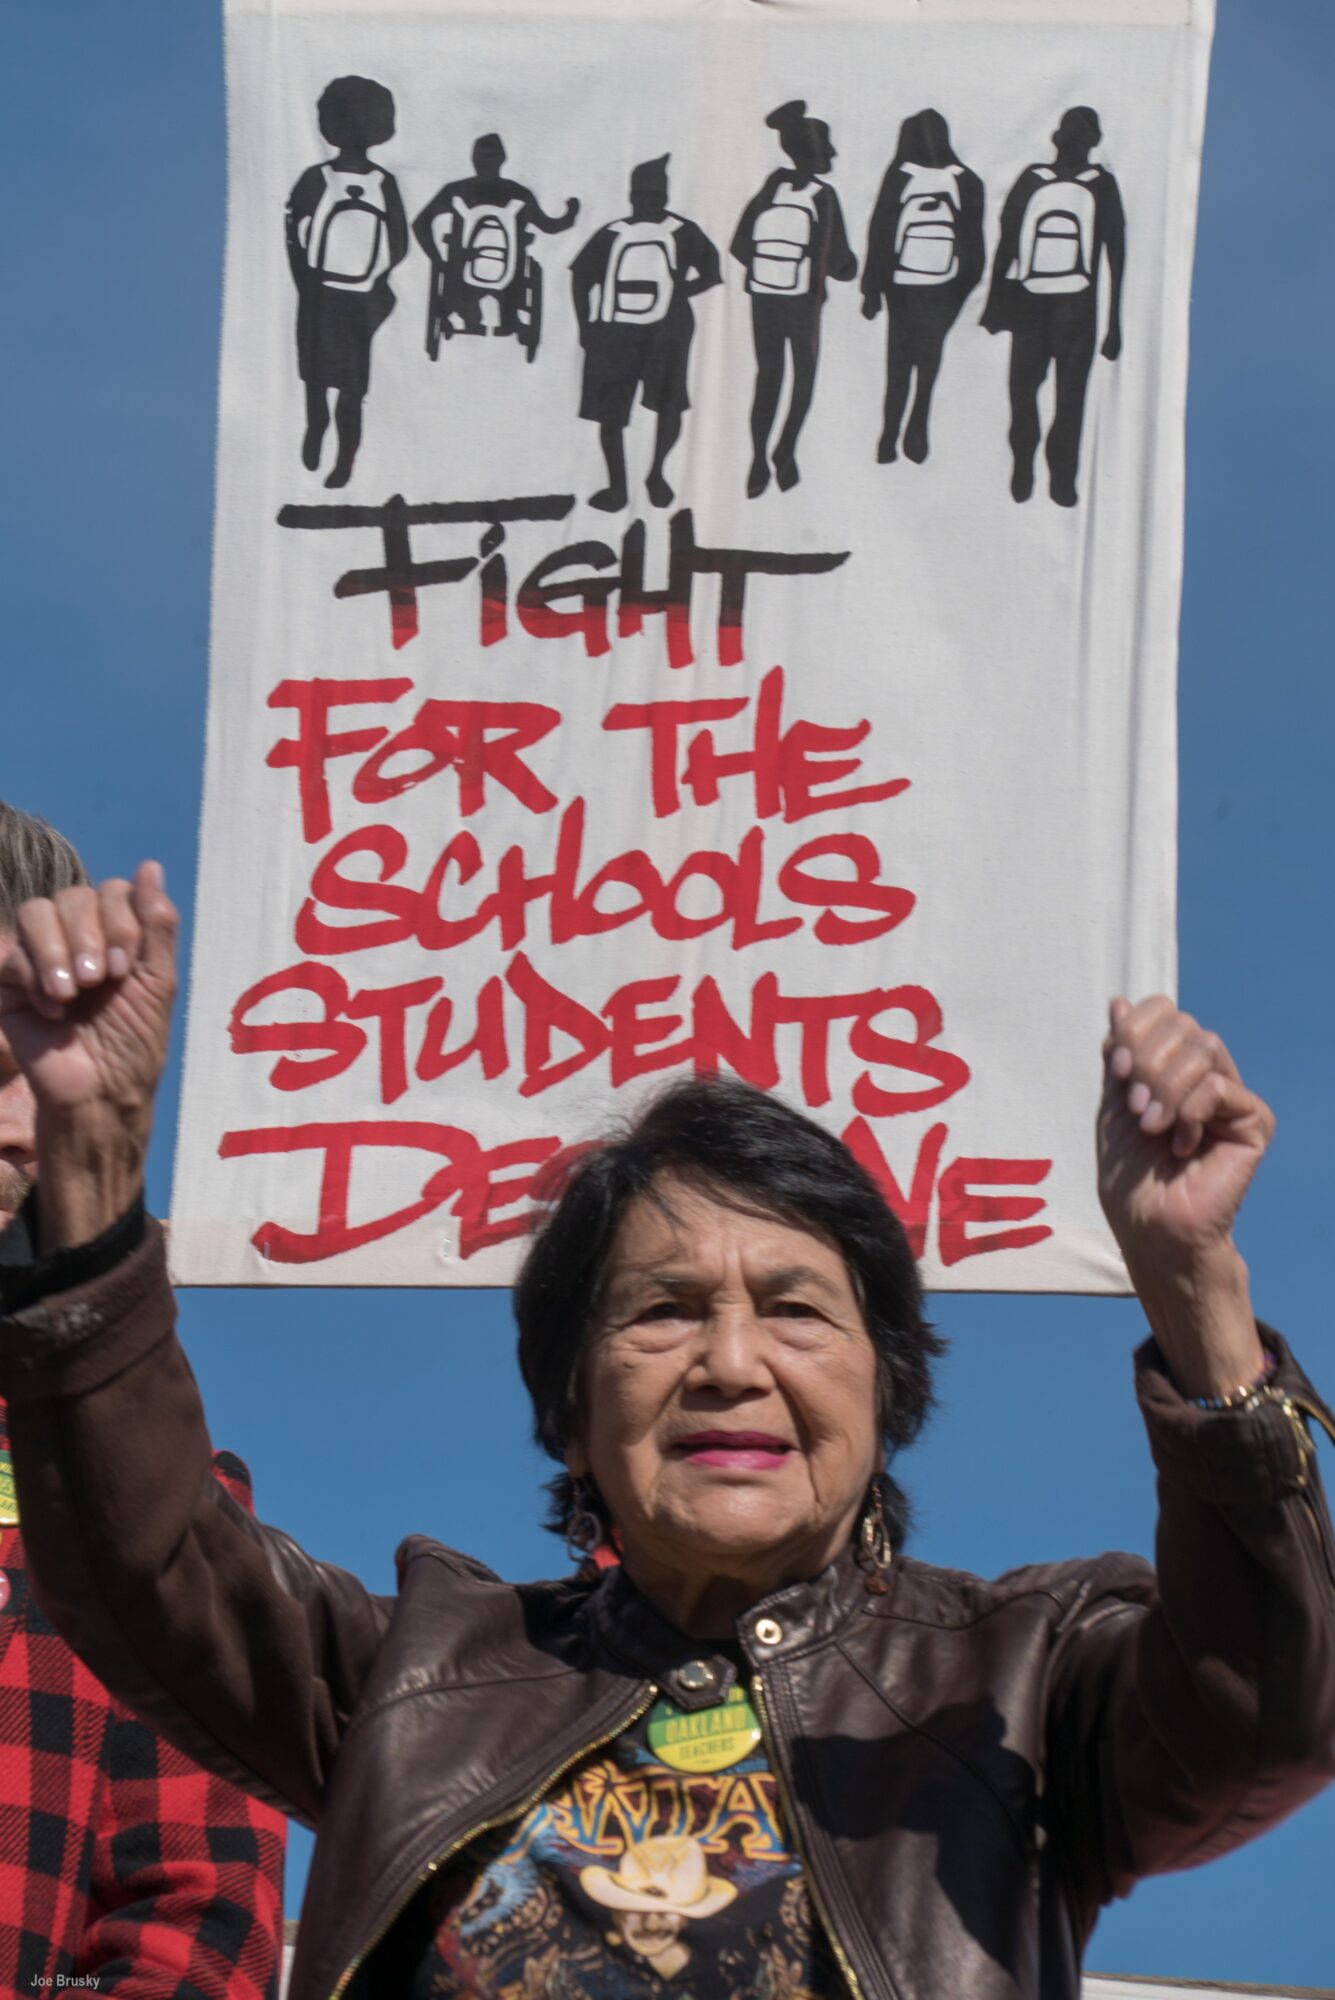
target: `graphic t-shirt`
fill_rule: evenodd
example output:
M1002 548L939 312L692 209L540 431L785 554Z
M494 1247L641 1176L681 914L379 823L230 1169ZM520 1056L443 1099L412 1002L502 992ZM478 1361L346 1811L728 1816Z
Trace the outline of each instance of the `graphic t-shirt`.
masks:
M750 1704L739 1687L724 1706L686 1716L663 1700L612 1744L595 1751L524 1817L474 1843L430 1890L435 1933L411 1988L412 2000L811 2000L836 2000L846 1989L810 1902Z

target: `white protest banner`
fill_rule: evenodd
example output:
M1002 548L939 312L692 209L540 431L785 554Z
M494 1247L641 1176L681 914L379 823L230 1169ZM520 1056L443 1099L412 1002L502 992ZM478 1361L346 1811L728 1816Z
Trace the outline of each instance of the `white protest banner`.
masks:
M1211 14L1209 0L422 0L226 0L231 156L209 743L172 1261L183 1283L449 1284L506 1282L560 1153L690 1068L739 1073L827 1121L881 1180L937 1287L1110 1291L1126 1285L1094 1195L1091 1136L1108 995L1173 989L1176 691L1188 295Z

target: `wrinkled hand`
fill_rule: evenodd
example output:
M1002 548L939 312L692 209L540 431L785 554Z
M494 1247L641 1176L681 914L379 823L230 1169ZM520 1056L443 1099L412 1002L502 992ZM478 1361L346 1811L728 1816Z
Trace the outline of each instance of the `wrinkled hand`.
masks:
M54 900L29 900L18 912L15 945L0 968L0 1021L36 1101L39 1211L50 1242L86 1240L112 1223L138 1191L151 1127L154 1094L165 1062L175 990L176 910L164 892L159 864L144 862L131 883L120 879L62 891Z
M1098 1177L1101 1203L1155 1331L1168 1352L1180 1385L1188 1395L1220 1393L1255 1375L1260 1356L1244 1269L1231 1235L1238 1210L1273 1134L1275 1120L1267 1105L1243 1083L1223 1042L1161 995L1132 1004L1121 998L1110 1003L1110 1031L1104 1043L1104 1086L1097 1127Z
M1264 1102L1244 1085L1223 1042L1161 995L1132 1004L1118 998L1110 1006L1110 1031L1104 1043L1105 1076L1098 1128L1099 1187L1105 1214L1123 1249L1155 1249L1159 1255L1190 1259L1229 1239L1238 1209L1274 1131L1274 1117Z

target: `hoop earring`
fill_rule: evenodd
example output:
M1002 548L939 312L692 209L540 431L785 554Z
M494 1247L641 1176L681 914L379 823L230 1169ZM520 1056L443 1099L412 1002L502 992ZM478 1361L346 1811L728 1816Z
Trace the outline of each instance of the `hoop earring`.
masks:
M859 1525L857 1560L865 1572L864 1587L869 1594L880 1595L889 1593L885 1573L893 1563L893 1550L885 1518L881 1480L878 1474L871 1482L867 1502Z
M597 1495L592 1485L581 1478L574 1481L572 1493L572 1510L566 1526L565 1546L568 1559L577 1570L583 1569L605 1536L603 1523L596 1509Z

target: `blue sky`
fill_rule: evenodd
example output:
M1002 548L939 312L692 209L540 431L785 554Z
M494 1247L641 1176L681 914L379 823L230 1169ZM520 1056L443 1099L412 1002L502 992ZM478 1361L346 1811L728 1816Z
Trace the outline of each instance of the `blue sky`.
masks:
M101 873L157 853L189 912L203 749L216 373L225 176L220 31L214 6L193 0L17 0L0 24L9 105L0 348L7 394L1 559L7 644L0 794L59 823ZM1181 697L1180 941L1182 1002L1220 1031L1280 1117L1277 1145L1248 1204L1243 1239L1260 1312L1287 1332L1328 1394L1335 1393L1335 1336L1328 1301L1330 1131L1335 1110L1332 725L1335 715L1328 604L1332 385L1335 9L1328 0L1219 0L1195 285ZM185 1297L182 1324L218 1437L253 1465L261 1510L318 1552L388 1589L394 1544L408 1531L434 1531L511 1575L542 1574L562 1557L536 1525L544 1464L529 1446L504 1294L216 1292ZM1149 1551L1154 1515L1148 1459L1128 1388L1137 1309L1120 1301L941 1296L935 1312L952 1342L936 1424L902 1470L918 1501L917 1555L983 1571L1110 1546ZM1096 1969L1316 1986L1335 1981L1335 1792L1242 1854L1191 1875L1145 1886L1104 1919L1089 1956ZM164 1098L150 1194L167 1206L176 1070ZM288 1901L295 1914L308 1851L294 1839Z

